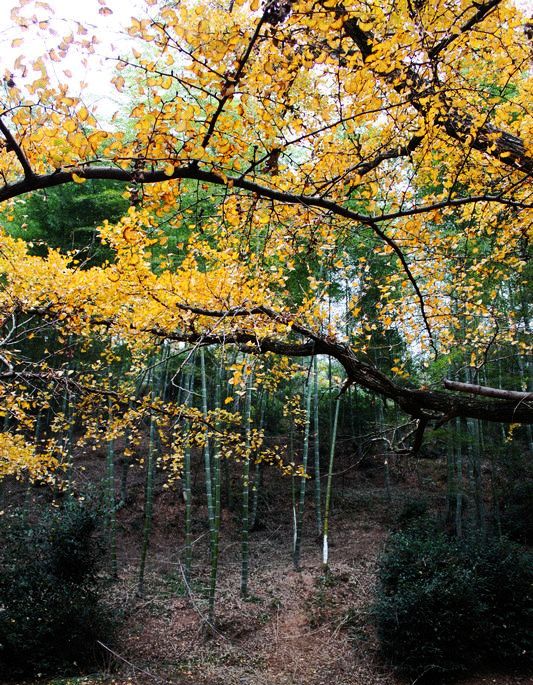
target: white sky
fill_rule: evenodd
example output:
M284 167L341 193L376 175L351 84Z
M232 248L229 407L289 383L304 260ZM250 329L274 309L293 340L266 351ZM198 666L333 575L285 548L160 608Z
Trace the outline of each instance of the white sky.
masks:
M67 81L62 70L68 69L74 74L69 88L74 96L82 94L86 105L97 105L97 116L108 118L125 102L110 83L114 65L113 60L104 59L126 53L124 38L122 32L129 24L132 16L142 18L146 12L146 6L143 0L106 0L105 4L113 13L105 16L99 13L102 7L98 0L44 0L53 10L55 17L54 27L58 33L56 38L37 30L23 34L10 18L11 8L17 3L13 0L0 0L0 80L6 72L12 72L12 65L17 57L22 54L27 58L35 57L57 47L61 37L69 33L68 24L72 21L79 21L89 30L89 37L94 34L101 41L96 50L102 59L98 67L95 63L94 55L90 61L90 70L85 69L74 55L59 63L49 63L50 68L55 67L57 80L61 82ZM533 0L513 0L526 14L533 12ZM32 0L23 10L25 16L30 16L35 12L45 12L34 8L37 0ZM24 44L15 48L11 47L12 39L24 37ZM87 82L87 88L80 94L79 81ZM14 73L15 79L20 75Z
M124 28L128 26L133 15L141 19L145 14L145 4L140 0L107 0L106 5L113 13L108 15L98 14L102 7L97 0L44 0L52 9L55 17L53 26L57 33L55 37L37 29L23 32L13 22L10 16L11 10L16 3L11 0L0 0L0 79L6 72L11 72L13 63L19 55L24 55L26 62L58 46L62 37L71 32L72 21L78 21L88 29L87 39L96 34L99 41L95 51L102 58L97 66L93 55L89 62L89 71L74 54L58 63L48 62L48 70L55 69L57 80L64 83L68 81L73 89L73 95L79 95L79 82L84 80L88 85L82 93L87 104L97 104L99 114L107 118L120 106L121 97L109 82L114 68L113 60L105 59L125 52ZM43 12L47 17L50 13L34 7L33 1L23 9L23 16L32 16L36 10L40 19ZM24 43L17 47L11 47L14 38L24 38ZM74 74L72 80L68 80L64 73L65 68ZM15 80L20 76L15 71L14 76Z

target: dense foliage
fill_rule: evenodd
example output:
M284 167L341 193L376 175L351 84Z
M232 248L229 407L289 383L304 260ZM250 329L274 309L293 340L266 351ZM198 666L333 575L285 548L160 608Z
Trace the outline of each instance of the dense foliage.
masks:
M42 509L40 521L30 521L21 512L3 518L0 533L0 668L3 676L66 670L71 673L94 664L100 651L96 640L106 641L110 637L112 625L109 614L100 601L101 583L98 578L100 551L94 536L95 516L77 503L72 502L59 509Z
M387 399L425 426L457 416L510 423L531 421L532 409L526 397L529 317L527 255L532 161L529 147L530 47L526 18L508 0L413 2L249 1L199 4L193 0L147 0L121 33L120 51L102 45L80 23L64 21L46 3L22 0L12 9L12 52L0 100L1 282L0 392L7 421L0 440L7 463L0 459L0 474L50 470L64 457L54 439L33 450L34 422L58 395L69 411L64 420L86 424L78 400L114 385L120 397L112 415L125 414L134 384L108 372L112 355L127 347L133 375L139 376L161 346L201 345L285 357L329 356L347 381ZM111 118L101 115L80 73L101 67L101 55L120 106ZM519 397L502 394L492 401L442 391L445 378L513 388ZM27 359L22 340L44 337L41 355ZM95 351L80 364L64 360L74 347ZM56 45L34 59L26 49L32 43ZM114 13L102 0L98 11L103 17ZM246 371L234 385L244 394Z
M399 669L416 674L468 670L475 666L531 665L533 644L533 567L531 554L506 541L486 541L475 535L460 541L447 537L431 520L422 518L402 532L393 534L382 556L379 569L377 595L374 610L383 654Z

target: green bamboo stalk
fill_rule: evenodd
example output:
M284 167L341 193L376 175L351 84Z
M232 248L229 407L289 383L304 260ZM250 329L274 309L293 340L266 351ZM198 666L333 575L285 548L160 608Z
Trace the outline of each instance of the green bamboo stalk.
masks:
M244 414L245 444L244 451L242 482L242 522L241 545L242 558L241 573L241 596L245 598L248 596L249 562L249 491L251 431L251 403L253 374L250 371L247 381Z
M254 472L254 478L252 496L252 504L250 522L250 529L253 530L257 523L258 501L262 478L262 463L256 460ZM266 400L265 399L266 395L264 390L261 395L260 404L259 430L262 430L264 425L265 409Z
M224 473L225 495L227 508L231 511L234 511L235 506L234 499L234 495L232 487L232 481L230 465L229 461L226 458L222 463ZM236 393L234 393L232 385L230 388L229 383L226 386L226 391L228 395L233 394L232 410L233 414L239 412L240 402L240 396ZM238 352L237 350L229 361L231 365L235 364L238 358Z
M332 399L333 393L332 370L332 358L329 354L328 359L328 393L329 433L330 441L332 434L332 429L334 417L333 416L333 404ZM331 300L331 295L328 295L328 330L331 330L331 317L332 313Z
M481 533L484 534L486 529L485 512L485 508L483 496L483 486L481 466L480 438L479 435L479 422L475 420L469 420L470 429L473 433L475 438L472 448L471 454L472 458L473 482L474 486L474 497L476 512L476 524Z
M219 554L220 519L221 507L221 498L220 447L218 441L215 439L213 454L213 475L214 521L213 534L211 542L211 560L209 598L209 603L208 618L209 622L213 627L215 618L215 606L218 566ZM221 401L222 374L219 367L215 393L215 409L220 409ZM220 427L217 421L217 432Z
M130 457L124 454L122 458L121 465L120 488L120 499L117 505L117 509L123 508L126 504L128 493L128 479L131 462ZM130 432L128 428L126 428L124 438L124 450L125 452L129 450L130 440Z
M483 497L483 487L481 469L481 462L479 422L474 419L466 419L466 426L469 438L468 443L468 453L471 470L471 479L473 488L476 520L476 524L479 531L484 535L485 529L485 511ZM465 376L466 382L474 383L476 380L472 368L468 368L465 372Z
M158 391L159 397L163 400L165 400L167 392L168 380L168 374L170 361L171 351L170 345L165 341L162 346L161 355L162 360L161 363L161 367L159 375L159 386Z
M111 574L113 578L117 578L118 574L117 551L116 528L116 513L115 490L115 471L114 462L115 456L114 443L114 439L109 439L107 447L107 496L106 517L108 537L108 548L110 552L111 562ZM112 406L110 401L109 416L109 421L112 422Z
M151 414L150 419L149 446L148 450L146 468L145 497L144 515L143 538L141 552L138 587L138 594L142 596L144 592L144 583L145 569L151 531L153 514L154 481L155 477L155 461L156 425L155 418Z
M453 434L450 429L448 432L446 459L446 469L447 473L446 482L446 495L444 519L445 523L447 524L452 522L454 514L453 514L455 503L456 490L454 462L454 447Z
M455 518L455 530L457 539L462 537L462 515L463 493L463 474L462 451L461 418L456 418L456 429L457 435L455 455L456 477L456 495Z
M208 515L208 519L210 535L210 559L213 554L214 532L214 520L215 516L214 509L212 489L212 471L210 449L208 429L206 429L204 452L204 460L205 482ZM202 398L202 407L204 418L207 419L208 414L207 391L207 384L205 364L205 355L203 346L200 350Z
M315 512L318 536L322 534L321 494L320 454L319 446L319 388L318 359L315 354L313 361L314 373L314 411L313 420L314 460L314 465L315 485L314 489L315 503Z
M303 473L300 479L299 499L297 509L294 544L293 549L293 564L296 571L300 568L300 560L305 500L309 446L309 442L311 415L311 400L313 392L313 386L309 377L307 384L306 397L304 436L302 458L302 469Z
M261 488L263 471L261 462L256 462L254 466L254 470L252 492L252 502L250 518L250 529L253 531L258 524L257 521L258 507L259 495Z
M324 574L327 574L329 570L329 551L328 544L329 522L329 515L331 498L332 486L333 469L336 441L337 430L340 402L340 395L336 400L331 439L326 492L323 526L323 548L322 561Z
M143 538L141 552L141 557L139 573L138 594L142 596L144 589L144 581L146 561L149 547L153 517L154 487L156 464L157 444L160 444L160 439L158 434L156 418L150 412L149 444L146 467L145 496ZM169 348L163 344L160 355L162 362L156 366L159 371L155 372L156 364L152 365L148 373L147 381L151 388L152 399L157 396L162 397L165 391L165 382L169 356Z
M295 476L291 474L291 491L292 513L292 519L293 537L292 548L294 549L296 542L297 518L296 499ZM291 412L289 419L289 434L288 438L289 462L291 466L295 466L294 439L294 418Z
M184 557L184 574L186 583L190 583L191 570L192 566L192 499L191 476L191 451L190 434L191 424L187 418L185 425L186 438L184 452L183 496L185 503L185 534ZM191 406L192 394L194 387L194 379L193 360L191 360L191 365L189 374L186 383L187 393L185 401L185 406Z

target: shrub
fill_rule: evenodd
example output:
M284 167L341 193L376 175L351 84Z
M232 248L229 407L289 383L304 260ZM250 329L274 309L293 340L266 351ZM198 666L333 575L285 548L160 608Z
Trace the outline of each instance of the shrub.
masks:
M429 517L429 504L427 500L423 498L408 498L403 503L397 517L397 527L400 529L405 529L417 521L420 521Z
M100 601L97 575L99 550L94 538L95 520L93 515L76 502L71 502L59 510L46 510L37 525L29 526L22 516L14 515L3 521L0 536L3 542L0 552L0 669L4 675L16 676L34 672L56 672L81 668L93 664L97 651L97 640L107 641L111 633L111 622Z
M508 537L518 542L531 545L533 541L533 480L524 480L514 484L506 493L501 515L501 520L502 528Z
M451 540L431 522L421 522L392 536L380 561L374 613L383 654L399 669L413 674L464 671L489 663L521 665L531 660L533 605L532 587L533 571L531 555L507 541L486 541L473 537L463 541Z

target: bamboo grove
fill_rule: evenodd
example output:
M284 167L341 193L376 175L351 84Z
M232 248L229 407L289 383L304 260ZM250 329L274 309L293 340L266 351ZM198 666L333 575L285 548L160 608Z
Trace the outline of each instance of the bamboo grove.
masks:
M191 461L202 459L211 563L210 615L213 619L224 474L228 462L241 464L242 594L248 593L249 535L257 516L257 497L265 464L277 468L292 481L294 522L293 560L298 568L306 501L313 496L317 531L324 536L324 564L328 564L328 524L339 407L346 417L358 411L353 399L376 398L376 412L395 412L402 427L386 438L392 453L415 453L430 432L486 422L513 426L531 423L533 411L528 385L528 242L532 211L531 26L512 1L264 0L211 2L147 0L144 13L125 26L118 53L103 55L120 103L114 117L101 115L71 63L102 69L97 37L84 24L61 22L44 2L20 1L10 14L17 34L11 45L22 53L6 64L0 100L1 313L0 371L3 424L0 477L18 476L72 490L75 452L106 446L107 528L111 550L115 548L117 506L126 498L128 470L134 454L144 459L145 503L139 586L142 591L149 547L155 474L164 468L169 489L180 487L184 502L184 578L189 583L193 556ZM35 197L48 203L58 190L81 196L95 188L113 188L122 211L100 216L88 248L28 239L28 208ZM273 398L282 399L289 444L275 447L265 439L265 415L272 411ZM320 397L328 396L327 460L320 461ZM449 469L455 490L463 472L457 448ZM29 58L25 48L38 38L48 47L43 54ZM451 496L458 530L461 526L461 500ZM112 14L112 7L99 0L100 15ZM115 473L119 446L123 473Z

